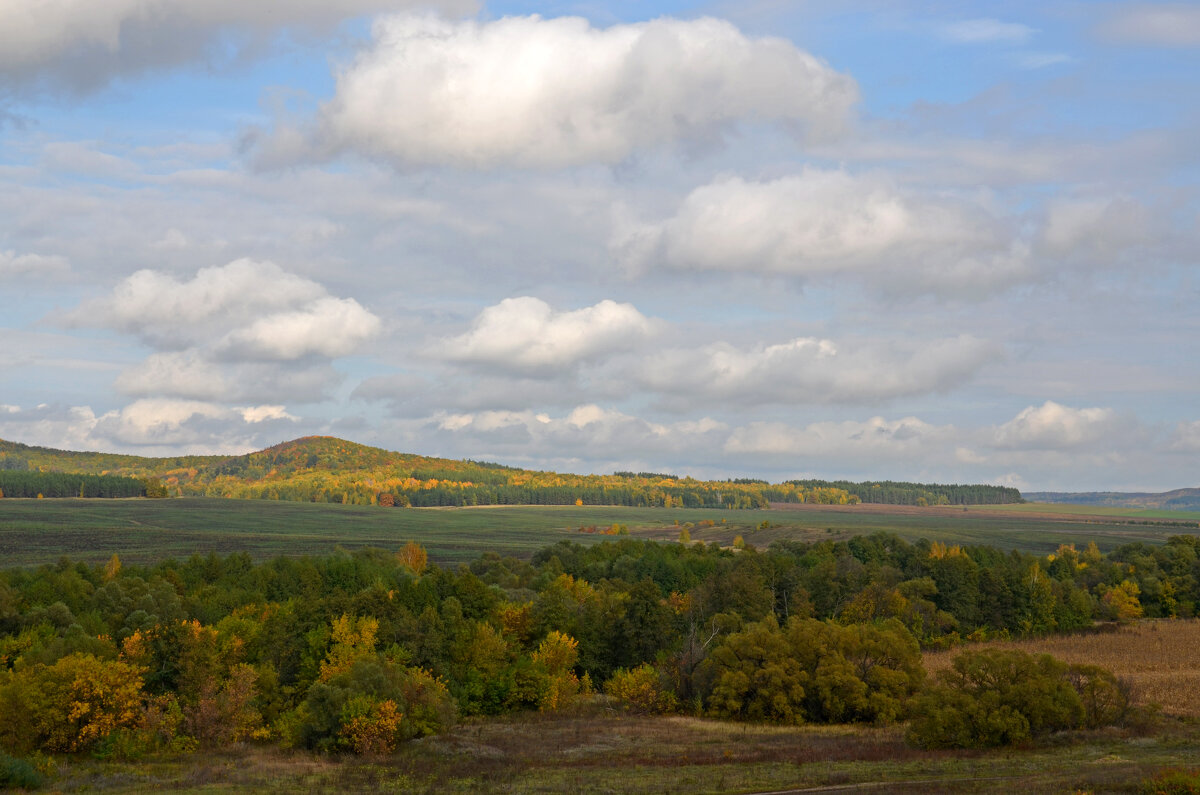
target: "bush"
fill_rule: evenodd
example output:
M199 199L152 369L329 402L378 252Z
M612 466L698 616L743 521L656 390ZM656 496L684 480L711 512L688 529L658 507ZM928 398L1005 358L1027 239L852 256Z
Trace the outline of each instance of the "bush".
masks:
M641 713L663 713L673 711L677 705L677 700L674 694L662 686L661 677L658 671L647 662L630 670L618 669L604 685L605 692L631 711Z
M0 752L0 789L36 789L42 787L45 783L45 777L29 761Z
M1073 729L1088 725L1104 725L1116 715L1112 703L1115 680L1109 672L1090 666L1071 667L1047 655L1032 656L1023 652L990 649L966 652L955 658L952 668L938 674L938 684L927 689L917 700L908 739L916 745L929 748L952 747L980 748L1015 744L1055 731ZM1087 687L1094 697L1087 708L1075 686L1076 682Z
M326 682L318 681L311 686L304 701L296 711L282 721L280 727L292 743L324 751L352 751L358 753L384 753L393 749L398 742L435 733L447 727L455 717L454 703L442 682L424 670L404 667L380 656L357 660L348 669L333 676Z
M1152 778L1143 781L1140 790L1143 795L1200 795L1200 771L1190 771L1173 769L1161 772Z
M905 716L909 702L926 677L916 639L898 620L848 626L812 619L792 618L782 630L773 616L726 637L701 665L697 683L713 716L797 724L805 722L890 722Z

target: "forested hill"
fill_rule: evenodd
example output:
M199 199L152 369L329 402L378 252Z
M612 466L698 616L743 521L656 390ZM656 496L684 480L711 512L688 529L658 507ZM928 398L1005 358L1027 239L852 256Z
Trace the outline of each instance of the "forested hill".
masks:
M749 478L719 481L700 481L689 477L647 472L621 472L610 475L580 475L526 470L483 462L437 458L393 452L332 437L305 437L252 453L235 456L190 456L155 458L88 452L71 452L0 441L0 470L115 475L141 479L154 486L161 484L169 496L204 496L426 507L519 504L575 504L736 508L765 508L772 502L852 504L864 501L904 504L989 504L1020 501L1019 491L987 486L947 486L902 483L860 484L819 481L792 481L776 484Z
M1195 511L1200 509L1200 488L1185 488L1161 493L1105 492L1085 492L1075 493L1053 492L1039 492L1026 495L1031 502L1061 503L1111 507L1123 507L1139 509L1176 510Z

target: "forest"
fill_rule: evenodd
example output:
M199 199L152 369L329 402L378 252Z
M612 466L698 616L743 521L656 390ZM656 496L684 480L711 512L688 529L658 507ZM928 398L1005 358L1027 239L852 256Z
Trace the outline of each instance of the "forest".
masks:
M562 541L525 560L490 553L454 570L431 565L420 545L254 563L247 555L203 556L145 566L125 566L116 555L102 567L70 562L0 573L0 747L13 761L43 753L90 753L127 760L158 751L184 752L243 741L342 753L387 753L404 741L441 732L461 718L552 711L601 695L633 712L686 714L773 724L908 722L908 742L921 747L979 747L1027 741L1055 731L1120 724L1135 714L1123 685L1107 670L1016 652L973 650L973 641L1083 630L1095 622L1195 616L1200 602L1200 536L1174 535L1163 546L1125 545L1108 554L1065 546L1047 556L874 535L839 541L776 543L769 549L619 539L591 546ZM923 647L963 649L951 670L927 678L920 659Z

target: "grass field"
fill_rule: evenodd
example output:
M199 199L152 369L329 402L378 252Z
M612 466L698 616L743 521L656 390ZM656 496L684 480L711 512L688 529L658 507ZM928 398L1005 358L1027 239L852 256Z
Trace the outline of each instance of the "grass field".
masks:
M1142 705L1158 704L1164 713L1192 718L1200 717L1200 620L1163 620L1142 621L1110 632L1055 636L1018 641L983 644L989 648L1016 649L1031 653L1047 653L1066 662L1100 665L1129 680L1133 686L1134 702ZM930 673L947 668L959 650L925 652L924 665Z
M450 564L472 560L486 550L524 556L564 538L592 544L609 536L580 532L580 527L625 524L635 537L677 540L680 526L690 525L692 540L729 545L737 535L762 548L779 539L818 540L888 530L912 541L922 537L951 543L984 544L1047 553L1062 543L1084 544L1094 539L1103 551L1128 542L1162 543L1170 534L1198 532L1188 513L1165 520L1126 510L1080 513L1077 506L972 506L968 508L915 508L899 506L793 506L788 509L729 511L710 509L509 506L451 509L401 509L288 502L185 498L161 500L0 500L0 567L39 565L65 556L95 562L106 560L115 552L128 561L149 562L195 554L245 552L258 559L281 555L326 554L338 548L397 547L411 539L425 545L435 563Z
M1200 732L1195 725L1167 719L1153 737L1113 731L1060 736L1039 746L1015 751L922 751L905 746L902 727L839 726L787 727L736 724L685 717L632 717L609 710L598 700L577 712L522 715L463 724L442 735L407 744L391 756L373 759L339 759L263 747L239 746L191 756L149 759L134 763L103 762L85 757L63 758L53 788L57 792L137 793L154 790L192 793L347 792L428 793L755 793L855 791L930 793L987 792L1140 792L1139 783L1165 768L1195 767L1200 755Z

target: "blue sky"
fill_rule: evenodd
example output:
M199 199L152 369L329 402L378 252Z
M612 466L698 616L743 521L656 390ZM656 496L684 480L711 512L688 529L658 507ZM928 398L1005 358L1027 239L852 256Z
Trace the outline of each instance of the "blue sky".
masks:
M331 434L392 449L581 472L652 468L702 476L836 477L1004 483L1030 490L1166 490L1200 483L1200 193L1200 6L1189 2L693 2L479 3L462 0L307 0L270 6L225 0L75 0L54 4L0 0L0 438L47 446L153 454L243 452L306 434Z

